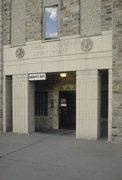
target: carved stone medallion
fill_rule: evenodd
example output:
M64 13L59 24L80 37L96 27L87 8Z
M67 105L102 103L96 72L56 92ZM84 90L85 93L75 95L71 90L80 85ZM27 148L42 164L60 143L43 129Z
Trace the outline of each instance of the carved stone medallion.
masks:
M92 40L88 39L83 39L85 40L82 40L81 46L82 50L88 52L86 51L90 51L93 47L93 43Z
M18 48L16 51L16 57L20 59L24 57L25 53L25 50L22 48Z

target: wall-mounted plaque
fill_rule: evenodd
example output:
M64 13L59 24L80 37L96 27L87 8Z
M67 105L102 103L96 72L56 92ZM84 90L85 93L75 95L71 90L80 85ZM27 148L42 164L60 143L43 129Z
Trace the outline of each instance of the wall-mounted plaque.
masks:
M89 51L93 48L93 44L92 40L87 38L88 39L83 39L81 45L82 50L85 51Z
M18 48L16 51L16 57L20 59L24 57L25 53L25 50L22 48Z
M46 80L46 73L42 73L38 74L29 74L29 81L42 80Z

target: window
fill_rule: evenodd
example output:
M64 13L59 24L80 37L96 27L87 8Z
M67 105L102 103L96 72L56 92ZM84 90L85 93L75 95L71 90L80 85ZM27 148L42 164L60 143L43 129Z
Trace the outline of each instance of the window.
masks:
M56 6L45 7L44 10L44 18L45 16L44 21L44 38L47 39L54 39L58 38L58 5L54 5Z
M48 116L48 92L36 92L35 95L35 115L38 116Z

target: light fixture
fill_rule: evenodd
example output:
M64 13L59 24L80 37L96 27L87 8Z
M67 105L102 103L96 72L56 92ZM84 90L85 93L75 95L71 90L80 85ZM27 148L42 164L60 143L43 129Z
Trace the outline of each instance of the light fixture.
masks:
M60 77L63 78L64 78L68 75L65 73L60 73Z

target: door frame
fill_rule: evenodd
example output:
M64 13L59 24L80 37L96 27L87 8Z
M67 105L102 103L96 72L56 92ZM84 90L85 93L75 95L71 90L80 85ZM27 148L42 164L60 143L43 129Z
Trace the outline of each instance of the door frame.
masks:
M61 126L60 113L60 92L74 92L75 94L75 113L76 111L76 90L69 90L71 89L67 90L63 89L65 90L59 90L58 95L59 99L58 97L58 129L62 129L60 128ZM75 123L76 121L76 113L75 115ZM75 129L76 131L76 128Z

